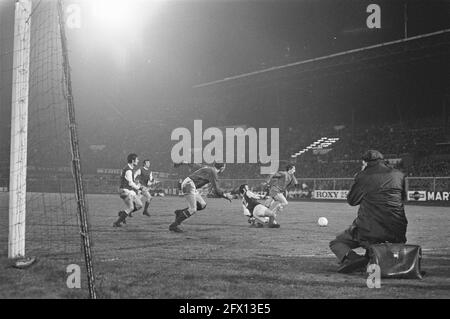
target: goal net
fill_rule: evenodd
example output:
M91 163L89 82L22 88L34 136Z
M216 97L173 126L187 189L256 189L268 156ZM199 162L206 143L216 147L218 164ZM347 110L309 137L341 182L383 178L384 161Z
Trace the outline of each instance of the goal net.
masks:
M11 258L33 256L44 258L69 258L73 261L81 260L83 250L80 238L79 212L77 204L76 184L73 172L73 146L70 133L74 126L69 120L68 103L69 99L67 75L65 65L59 16L62 16L58 1L38 0L28 1L0 1L0 100L1 104L0 201L0 253Z

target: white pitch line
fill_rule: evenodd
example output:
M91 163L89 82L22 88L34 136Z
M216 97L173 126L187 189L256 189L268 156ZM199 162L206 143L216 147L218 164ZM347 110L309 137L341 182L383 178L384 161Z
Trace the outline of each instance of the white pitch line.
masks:
M101 258L100 262L110 262L119 260L121 259L117 257L117 258L102 259Z

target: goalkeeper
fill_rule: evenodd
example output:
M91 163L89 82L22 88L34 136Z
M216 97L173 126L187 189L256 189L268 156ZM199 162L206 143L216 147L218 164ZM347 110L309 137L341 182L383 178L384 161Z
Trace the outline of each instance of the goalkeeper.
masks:
M224 163L215 163L213 167L208 166L204 166L190 174L181 184L181 188L185 198L188 203L188 207L180 210L175 210L175 221L169 226L169 230L175 232L184 232L178 226L185 220L190 217L198 211L205 209L206 203L199 193L197 189L209 184L211 184L213 192L217 195L231 201L232 198L230 194L224 192L218 185L218 175L224 171L226 166ZM190 164L183 163L179 164L174 164L175 168L181 165L192 165Z

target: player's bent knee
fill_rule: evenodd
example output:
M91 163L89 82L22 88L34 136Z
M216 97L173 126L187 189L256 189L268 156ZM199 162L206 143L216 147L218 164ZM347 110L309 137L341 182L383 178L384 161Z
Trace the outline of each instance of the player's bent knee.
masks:
M275 213L271 210L267 209L268 210L265 210L264 216L267 217L275 217Z

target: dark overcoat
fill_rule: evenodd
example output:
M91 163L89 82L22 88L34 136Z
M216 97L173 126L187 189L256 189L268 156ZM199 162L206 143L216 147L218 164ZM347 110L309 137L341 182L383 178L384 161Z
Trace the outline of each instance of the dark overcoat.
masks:
M357 239L362 242L366 242L370 244L383 242L402 243L406 242L407 221L403 203L406 199L405 178L403 173L386 165L383 160L375 160L368 163L365 169L357 174L347 198L348 203L353 206L360 205L357 217L353 223Z

